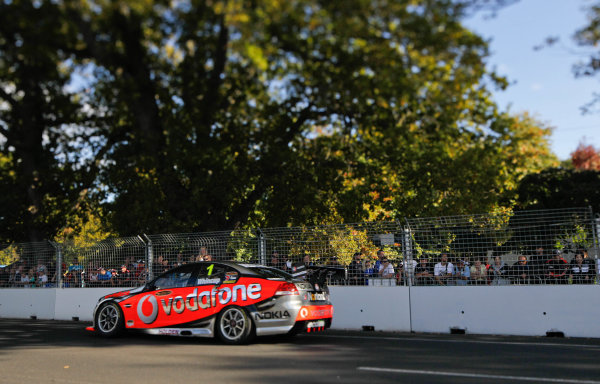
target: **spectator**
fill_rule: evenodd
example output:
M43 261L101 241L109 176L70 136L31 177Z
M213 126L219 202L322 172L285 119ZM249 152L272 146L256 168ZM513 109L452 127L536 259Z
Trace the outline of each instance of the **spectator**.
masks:
M36 273L34 268L30 268L28 275L29 281L27 286L32 288L36 287Z
M384 257L381 261L381 265L378 273L380 278L395 278L395 273L393 265L390 263L388 258Z
M38 268L37 277L37 283L38 287L47 287L48 283L48 279L45 268L40 270Z
M365 281L364 278L364 274L362 260L362 253L356 252L353 257L352 261L348 267L348 276L350 285L364 285Z
M579 248L578 250L583 254L583 263L589 265L593 275L592 279L593 281L596 279L597 273L597 266L595 260L588 257L588 253L587 249L583 248Z
M434 274L429 262L429 258L426 256L422 256L419 260L418 264L415 268L415 285L433 285L434 281L433 277Z
M531 270L530 271L532 277L531 284L540 283L544 281L545 267L547 262L549 258L543 246L538 246L535 250L534 254L531 256L529 264Z
M455 282L457 286L466 286L469 282L470 277L471 275L469 266L465 266L465 260L461 259L459 259L457 263L457 266L454 273Z
M23 285L22 279L23 271L23 264L16 266L13 265L11 268L11 272L9 278L11 284L10 285L18 287Z
M102 286L105 286L112 285L112 273L104 268L105 267L101 267L99 268L99 272L97 275L97 279L98 283Z
M386 257L385 252L381 249L377 251L377 259L375 260L374 269L374 270L378 272L380 269L382 264L382 260Z
M303 258L303 263L305 266L306 267L313 266L314 264L311 260L309 255L305 255Z
M47 273L47 267L44 263L43 260L39 259L37 265L37 272L43 272Z
M283 266L280 260L278 251L276 250L275 250L272 252L271 261L269 265L269 266L282 270L283 270Z
M162 269L161 273L163 273L167 271L173 267L170 265L169 260L165 257L162 262Z
M442 253L441 258L439 263L435 264L434 269L434 277L436 282L441 285L451 285L453 281L454 269L453 264L448 261L448 256L446 253Z
M98 269L93 267L96 267L91 265L88 268L86 275L87 279L87 285L91 287L96 287L99 285L98 282Z
M528 263L527 257L524 255L519 255L518 260L511 268L510 273L514 284L532 284L532 279L536 278L532 272L532 268Z
M546 274L545 272L546 283L551 284L568 284L567 274L568 268L568 264L566 260L562 257L562 251L558 250L554 250L554 257L546 262Z
M492 285L508 285L509 281L507 278L509 271L505 264L502 260L500 256L495 256L493 262L488 271L488 275L492 281Z
M594 282L595 272L594 266L584 262L584 254L582 249L578 249L571 263L570 268L570 274L569 276L573 284L591 284Z
M365 280L365 284L368 284L368 279L372 277L376 276L376 273L371 260L367 259L365 262L364 271Z
M206 247L205 246L201 246L203 247L200 247L198 254L195 258L195 260L196 262L207 261L208 251Z
M29 273L25 271L23 271L20 276L20 280L18 283L15 281L20 287L28 287L30 282Z
M487 285L487 271L485 265L483 265L480 259L475 259L474 264L470 267L470 271L471 277L470 284L475 285Z
M133 273L127 268L126 264L122 265L115 278L118 286L128 286L132 285L133 275Z

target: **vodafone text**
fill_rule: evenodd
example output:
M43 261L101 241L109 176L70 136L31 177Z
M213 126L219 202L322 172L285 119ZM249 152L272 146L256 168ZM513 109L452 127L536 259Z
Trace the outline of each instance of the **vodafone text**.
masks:
M185 310L194 311L215 307L219 304L222 305L243 301L260 299L262 288L260 284L255 283L247 285L236 285L232 287L222 287L218 289L215 287L210 290L206 290L199 293L197 288L184 299L181 295L167 300L163 299L160 300L160 306L165 314L168 316L174 312L181 315ZM151 295L145 295L139 302L137 308L137 313L139 317L144 323L149 324L153 323L156 319L158 315L158 303L156 297ZM145 315L142 310L145 300L152 305L152 313L149 315Z

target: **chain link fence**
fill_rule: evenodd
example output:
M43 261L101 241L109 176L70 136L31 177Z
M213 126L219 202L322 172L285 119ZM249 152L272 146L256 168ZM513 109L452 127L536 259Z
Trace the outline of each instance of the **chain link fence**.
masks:
M403 219L395 222L375 222L307 227L252 229L200 233L147 235L105 240L86 248L49 242L17 244L0 251L3 260L16 260L0 269L0 287L128 287L139 286L155 276L175 266L197 261L232 261L270 265L292 273L300 265L327 265L343 272L333 275L330 283L336 285L505 285L522 284L593 284L598 282L598 235L600 220L587 208L514 212L509 211L492 214Z

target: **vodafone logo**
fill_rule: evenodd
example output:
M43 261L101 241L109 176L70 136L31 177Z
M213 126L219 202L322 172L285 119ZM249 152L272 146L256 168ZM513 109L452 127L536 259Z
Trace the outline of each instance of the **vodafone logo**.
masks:
M137 313L139 317L145 324L149 324L153 323L156 319L158 315L158 303L156 298L152 295L145 295L139 302L137 306ZM145 315L143 311L143 305L147 300L152 306L152 311L150 315Z
M160 304L155 296L151 294L147 294L141 298L137 305L137 314L140 320L146 324L151 324L157 321L160 306L165 316L169 316L173 314L183 314L186 310L192 312L225 305L232 303L237 303L260 299L262 288L260 284L254 283L247 286L243 285L236 285L232 287L227 286L219 289L215 287L209 290L199 292L197 287L191 293L186 296L165 297L165 299L160 299ZM156 295L166 296L171 295L171 290L166 293L160 292ZM148 315L148 303L152 308L151 313ZM144 305L146 309L144 312Z
M302 308L300 312L301 317L305 318L306 317L308 316L308 310L306 308Z

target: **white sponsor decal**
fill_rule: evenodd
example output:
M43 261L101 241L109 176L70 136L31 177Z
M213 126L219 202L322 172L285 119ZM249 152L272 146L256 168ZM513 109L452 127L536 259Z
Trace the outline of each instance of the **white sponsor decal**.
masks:
M198 288L195 288L192 293L188 294L184 299L181 295L167 300L163 299L160 300L160 307L162 307L164 313L168 316L173 312L179 314L183 313L186 309L193 312L199 309L205 309L217 306L217 300L219 305L225 305L231 303L243 302L249 300L256 300L261 298L262 286L257 283L247 285L236 285L232 287L223 287L219 289L215 287L210 290L206 290L198 293ZM138 303L138 314L144 323L149 324L156 320L159 306L155 297L151 295L147 295ZM141 309L144 301L148 300L153 306L153 313L149 316L145 316Z
M302 308L300 312L301 317L305 318L306 317L308 316L308 310L306 308Z
M158 303L156 298L152 295L145 295L139 302L137 306L137 313L139 317L145 324L149 324L153 323L156 319L158 314ZM148 317L144 314L142 309L143 305L146 300L152 305L152 312Z

